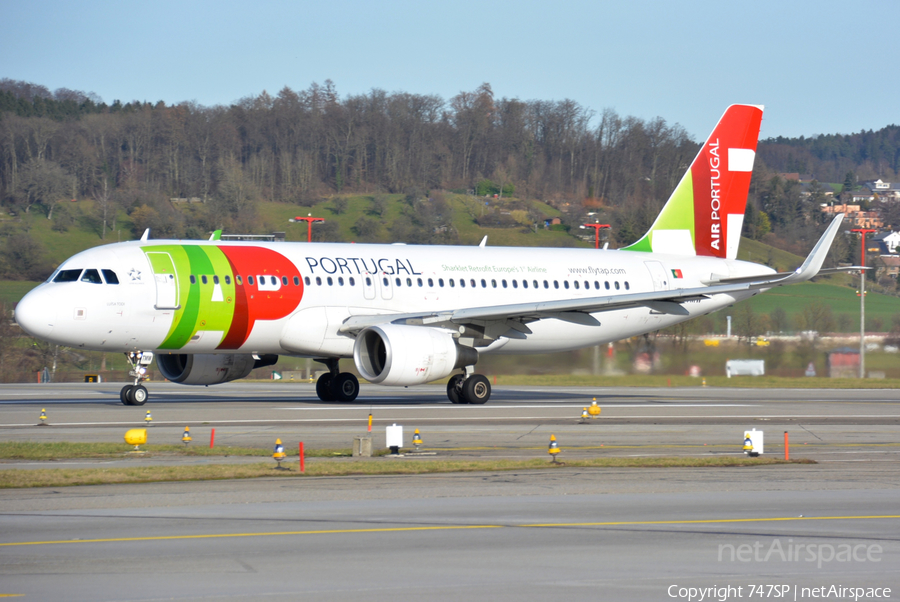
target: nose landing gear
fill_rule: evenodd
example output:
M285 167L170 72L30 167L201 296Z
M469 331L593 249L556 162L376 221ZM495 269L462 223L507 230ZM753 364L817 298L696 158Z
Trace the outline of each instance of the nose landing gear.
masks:
M147 367L152 363L153 357L153 352L148 352L135 351L126 353L126 358L133 368L128 374L134 378L134 383L130 385L126 385L120 392L120 399L124 405L135 405L140 406L145 404L149 395L147 389L141 383L146 377Z

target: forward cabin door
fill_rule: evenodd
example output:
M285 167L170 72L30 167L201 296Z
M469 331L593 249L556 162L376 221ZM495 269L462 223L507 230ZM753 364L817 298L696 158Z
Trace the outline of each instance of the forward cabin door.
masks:
M154 274L154 278L156 286L156 298L155 309L179 309L178 296L178 281L171 255L166 252L147 252L146 254L150 262Z
M645 265L650 273L653 283L654 291L664 291L670 289L669 282L670 279L664 266L658 261L644 261Z

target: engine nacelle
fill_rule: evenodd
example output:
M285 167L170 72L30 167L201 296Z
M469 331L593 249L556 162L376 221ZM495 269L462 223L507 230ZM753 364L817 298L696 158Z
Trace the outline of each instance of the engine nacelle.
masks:
M159 370L165 378L173 382L188 385L203 385L218 384L244 378L255 368L273 365L278 361L278 355L262 355L259 360L254 359L252 355L242 354L157 354L156 357Z
M362 377L373 383L391 386L404 386L415 385L446 377L456 368L476 364L479 355L475 349L459 345L448 331L429 327L388 324L366 327L359 333L355 342L353 355L356 367Z

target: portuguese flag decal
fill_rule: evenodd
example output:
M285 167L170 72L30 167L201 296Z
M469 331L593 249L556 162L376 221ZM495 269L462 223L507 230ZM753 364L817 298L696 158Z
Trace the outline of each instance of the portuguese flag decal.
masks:
M674 278L679 279L683 278L682 270L678 269L672 269L671 271Z

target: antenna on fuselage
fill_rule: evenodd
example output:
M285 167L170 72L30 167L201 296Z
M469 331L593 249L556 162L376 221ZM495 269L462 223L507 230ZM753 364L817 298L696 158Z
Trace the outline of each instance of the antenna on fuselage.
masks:
M146 228L140 239L140 241L144 242L148 241L150 232L150 228Z

